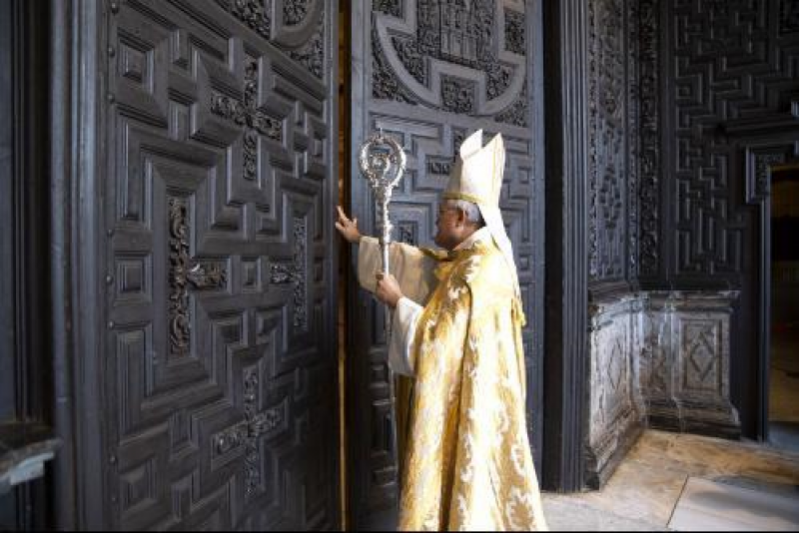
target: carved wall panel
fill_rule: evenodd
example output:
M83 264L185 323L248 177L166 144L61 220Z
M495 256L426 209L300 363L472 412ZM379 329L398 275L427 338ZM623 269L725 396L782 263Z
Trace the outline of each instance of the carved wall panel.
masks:
M731 389L735 406L741 410L743 433L755 439L764 431L759 412L766 401L762 393L764 369L759 370L759 359L768 358L768 325L769 301L760 285L764 242L769 242L769 224L759 199L769 193L747 168L747 147L784 144L786 136L795 141L781 158L796 161L798 58L797 6L793 2L744 0L726 3L687 0L674 3L662 12L663 71L665 91L663 99L661 172L663 176L661 211L663 217L659 285L682 288L741 289L741 296L732 332ZM642 264L651 272L653 264L643 256Z
M541 78L537 73L542 64L533 60L539 25L537 3L518 0L459 2L428 0L373 0L363 12L354 8L353 68L353 147L357 147L369 133L380 128L397 139L408 154L407 172L391 204L396 239L419 245L432 245L439 194L444 188L460 143L473 130L484 128L484 142L501 131L507 147L507 165L501 205L515 250L529 326L524 333L527 358L532 440L536 457L540 453L541 401L541 336L537 330L543 307L543 241L541 237L544 199L540 124L534 122ZM368 524L373 512L393 506L396 474L386 429L389 405L382 309L363 293L352 295L362 328L352 330L355 344L351 358L351 391L357 405L351 405L351 424L364 429L371 441L353 442L349 458L354 466L352 498L354 526ZM354 212L370 232L374 214L372 199L363 179L354 175L351 189Z
M661 170L660 166L661 138L660 35L662 29L658 5L654 1L635 2L624 0L594 0L588 3L588 75L589 207L589 275L594 293L602 293L605 286L619 290L637 283L641 277L648 281L661 273Z
M335 6L329 2L264 0L172 1L132 0L113 4L107 12L107 122L102 131L108 147L104 238L108 271L107 327L103 382L105 516L111 529L198 529L333 528L338 526L337 427L335 416L337 374L330 339L335 337L334 275L329 203L335 191L334 88L330 84Z
M393 99L414 105L422 105L433 109L484 117L524 127L528 124L527 83L525 62L526 38L526 24L523 0L459 2L428 0L404 2L377 2L372 5L374 14L371 34L372 60L372 96L377 99Z
M632 107L636 100L631 97L632 87L636 87L635 70L629 70L628 51L635 48L635 28L631 29L628 21L636 18L628 14L635 3L622 0L596 0L589 3L589 182L590 186L589 211L589 272L592 282L625 280L629 271L629 252L636 243L629 238L629 231L637 225L630 224L629 217L635 217L635 195L631 197L630 192L636 190L635 160L629 159L628 149L638 133Z
M730 3L687 1L677 2L669 20L669 35L675 35L669 46L670 83L674 97L674 134L667 138L673 158L669 163L670 182L674 184L669 191L673 217L671 258L676 279L687 279L722 276L738 283L743 268L746 222L740 207L743 200L733 194L738 184L728 138L716 134L727 122L778 113L791 114L790 103L797 100L797 34L786 21L789 15L778 0L767 1L743 0Z
M637 150L631 152L638 153L639 187L638 194L631 197L638 200L638 212L640 216L638 228L637 251L631 255L637 258L637 270L639 278L651 278L658 275L660 267L660 230L660 200L661 173L660 120L660 88L661 64L659 60L660 41L659 4L654 0L643 0L636 3L637 15L633 20L638 20L638 64L639 82L634 101L638 104L639 116L639 130Z

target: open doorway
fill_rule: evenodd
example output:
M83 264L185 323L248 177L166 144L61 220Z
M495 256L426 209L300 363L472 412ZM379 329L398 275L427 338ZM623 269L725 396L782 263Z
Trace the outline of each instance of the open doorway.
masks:
M771 223L771 329L769 384L769 441L775 446L798 452L798 354L800 350L798 343L798 225L798 165L777 166L772 168Z

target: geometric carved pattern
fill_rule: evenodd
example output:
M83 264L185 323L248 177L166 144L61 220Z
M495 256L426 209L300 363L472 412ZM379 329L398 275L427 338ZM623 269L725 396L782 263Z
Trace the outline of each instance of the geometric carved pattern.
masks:
M526 53L525 16L523 2L504 0L499 8L494 1L452 2L441 0L408 0L404 2L373 2L374 24L371 43L373 54L372 96L377 99L390 99L466 115L490 117L496 121L522 126L528 125L526 68L524 58Z
M587 432L585 436L585 471L590 474L586 482L591 485L598 485L598 477L608 477L602 474L614 462L612 458L619 451L629 445L632 432L640 424L643 414L637 406L638 399L634 367L637 363L632 342L639 333L641 322L635 319L633 314L640 310L639 304L628 297L602 304L596 300L590 307L590 369L587 386L589 394L589 412Z
M621 384L625 369L625 356L620 339L616 339L613 345L606 370L606 373L613 390L616 392Z
M327 221L333 187L332 137L327 121L335 115L335 88L328 84L332 52L323 39L337 12L336 3L306 0L195 0L191 1L131 0L106 11L108 70L103 143L108 153L104 234L107 247L107 357L104 363L102 413L105 491L104 512L110 529L330 529L338 526L336 420L330 414L337 397L335 358L330 358L334 329L332 233Z
M668 350L665 344L668 340L665 321L656 316L648 317L651 322L655 323L652 330L644 337L641 356L641 366L642 384L646 389L650 397L665 397L670 391L668 370Z
M780 27L780 34L783 35L790 34L798 32L798 23L800 7L796 1L790 0L780 0L780 9L779 13Z
M251 498L263 484L260 473L264 470L261 464L262 456L257 446L258 439L276 431L287 424L287 405L285 401L279 405L261 412L257 412L258 406L259 374L257 369L250 369L245 372L244 383L244 408L245 420L212 437L212 452L216 458L229 454L233 454L237 448L245 447L245 495L247 499Z
M629 319L625 314L620 315L619 310L613 309L595 320L602 321L602 325L592 332L593 370L591 374L592 410L593 425L595 429L601 428L604 430L615 424L620 415L630 411L632 403L632 385L629 372L630 358L627 339L630 331Z
M217 4L248 27L286 52L300 64L318 78L323 78L323 66L326 56L324 44L324 0L216 0Z
M679 356L682 363L681 368L682 372L681 381L683 393L703 393L708 392L712 394L719 393L722 383L720 355L721 351L719 345L720 325L719 321L687 321L681 323L681 352Z
M784 36L779 33L784 26L777 1L738 0L733 2L706 2L684 0L675 5L671 20L673 41L671 59L675 97L675 132L669 137L674 157L670 171L674 176L673 198L668 204L674 206L675 265L678 276L708 276L720 273L739 275L744 267L744 224L739 201L731 203L732 193L737 184L730 181L735 173L728 139L714 135L715 128L726 121L762 116L766 113L788 113L791 101L797 99L797 62L797 34Z
M708 378L714 362L713 331L707 329L698 332L694 338L690 340L690 344L686 349L686 356L691 366L691 370L689 373L697 383L704 384Z
M212 93L211 112L234 121L237 125L245 125L244 144L244 179L252 180L256 179L259 149L259 135L264 135L280 143L283 137L282 122L266 115L257 108L258 63L255 59L248 57L246 61L245 74L246 83L244 93L245 101L243 105L235 99L221 94Z
M500 203L514 249L529 326L523 331L532 406L539 400L540 365L532 350L536 344L532 325L539 294L534 285L535 257L542 242L534 237L542 195L535 195L538 179L534 170L533 152L537 142L530 127L532 85L527 29L531 21L525 2L514 0L469 2L436 0L373 0L362 24L355 21L354 26L364 33L363 68L354 71L353 87L364 85L364 101L353 101L353 108L365 110L363 122L354 123L354 139L359 140L379 129L394 137L407 153L407 170L393 198L392 221L395 240L422 246L432 246L439 196L445 187L456 154L465 136L478 128L484 128L484 143L497 133L502 133L507 151L505 177ZM349 359L356 377L349 388L351 396L358 399L352 420L370 437L354 442L354 507L360 511L353 524L381 509L395 504L396 474L388 426L390 403L382 309L359 292L359 305L369 310L366 322L359 315L357 324L370 333ZM371 197L362 179L355 178L351 184L354 207ZM362 220L372 221L371 212L356 213ZM531 424L533 444L540 438Z
M683 0L658 8L662 17L660 55L642 65L660 61L662 77L654 87L666 87L659 105L664 114L659 119L661 159L642 157L643 164L655 169L662 176L661 199L650 211L643 205L642 268L654 278L663 272L663 278L650 280L666 288L740 288L743 304L731 329L737 336L732 344L731 371L733 398L742 415L742 431L753 439L766 427L758 421L766 415L758 366L766 357L768 332L761 330L768 312L768 287L759 287L761 272L768 271L768 259L758 260L769 240L768 183L764 170L770 162L769 150L796 138L798 70L797 2L790 0L737 0L730 2ZM647 228L659 229L649 218L649 212L661 214L659 261L645 251L645 242L650 242ZM657 180L643 168L643 191ZM650 137L651 127L643 114L643 145ZM790 148L785 155L796 158L796 148Z

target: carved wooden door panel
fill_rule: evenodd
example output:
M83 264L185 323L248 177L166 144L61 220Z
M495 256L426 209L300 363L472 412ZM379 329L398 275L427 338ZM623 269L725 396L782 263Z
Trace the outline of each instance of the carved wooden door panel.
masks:
M107 99L100 134L105 141L104 214L103 242L107 272L102 398L104 523L114 529L285 529L334 528L338 526L337 383L335 341L335 280L331 201L336 197L336 72L335 67L336 3L329 0L111 0L104 9Z
M408 153L408 170L392 204L394 238L408 243L432 245L438 197L445 186L455 154L466 135L478 128L484 128L485 142L498 131L503 133L508 154L501 206L515 250L529 326L524 332L528 377L529 428L537 461L541 448L541 333L543 298L543 199L541 95L541 7L538 2L519 0L442 1L438 0L373 0L353 9L352 20L352 168L357 168L355 153L366 136L379 128L396 138ZM349 355L350 443L351 514L356 528L371 524L378 510L392 508L396 495L396 471L392 459L390 424L390 402L381 306L362 291L352 292L351 338L354 346ZM374 205L365 181L354 175L351 188L353 212L362 222L363 230L374 233Z

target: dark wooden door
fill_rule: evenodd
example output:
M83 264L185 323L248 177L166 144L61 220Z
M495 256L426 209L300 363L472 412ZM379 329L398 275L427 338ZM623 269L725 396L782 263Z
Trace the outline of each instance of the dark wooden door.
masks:
M486 141L499 131L505 136L507 163L501 206L514 245L528 323L524 336L527 361L529 426L537 462L541 451L543 263L543 205L541 75L541 3L521 0L440 1L436 0L374 0L352 4L351 166L357 170L356 152L363 139L378 128L396 137L408 154L408 169L392 204L394 239L421 245L432 245L438 196L445 186L455 154L466 134L483 127ZM382 509L391 511L396 495L396 473L391 446L389 389L381 306L361 290L351 293L349 372L349 462L351 515L354 527L377 525L375 518ZM352 211L362 222L363 230L374 233L374 204L364 180L354 174L351 186Z
M333 200L336 196L336 3L328 0L133 0L103 2L98 12L99 116L97 135L97 249L100 289L97 375L99 396L84 401L99 421L100 433L85 438L101 440L99 457L83 457L79 470L98 469L100 486L86 486L84 493L98 498L84 502L88 523L118 529L328 529L338 527L337 378L335 343L335 261L331 225Z

